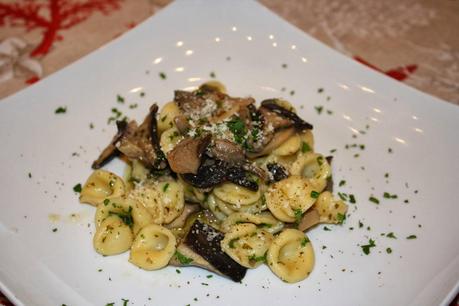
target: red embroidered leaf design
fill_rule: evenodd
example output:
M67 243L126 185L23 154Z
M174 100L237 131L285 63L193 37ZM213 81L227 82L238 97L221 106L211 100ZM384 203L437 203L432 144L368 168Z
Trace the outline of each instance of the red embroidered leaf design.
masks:
M417 65L413 65L415 64L400 67L396 67L396 68L385 71L373 65L362 58L358 56L354 56L354 59L359 62L375 70L385 74L397 80L402 81L409 77L410 74L414 73L417 69Z
M106 15L114 10L119 9L121 0L47 0L47 3L37 0L18 0L13 3L0 3L0 25L8 24L15 27L22 27L29 31L38 29L42 31L42 39L40 43L31 53L32 56L44 56L49 52L55 40L62 37L57 33L63 30L68 29L85 20L95 12L99 12Z

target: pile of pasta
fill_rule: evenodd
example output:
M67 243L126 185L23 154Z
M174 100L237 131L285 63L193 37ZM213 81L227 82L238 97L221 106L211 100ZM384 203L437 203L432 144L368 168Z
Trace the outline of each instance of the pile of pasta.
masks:
M318 223L343 223L347 209L346 204L333 196L330 190L332 172L329 159L314 150L314 140L311 130L297 131L268 154L250 159L254 166L267 171L268 165L275 165L282 168L288 175L278 180L273 179L271 170L271 180L257 180L257 191L226 180L212 188L199 188L186 181L183 176L170 172L164 175L154 174L140 160L127 160L128 166L123 178L111 172L101 169L95 170L86 181L80 195L80 202L96 206L94 244L95 251L106 256L130 252L129 262L145 270L158 270L170 264L192 265L190 261L182 259L188 257L180 247L190 226L187 220L194 216L220 233L222 238L219 242L222 251L241 266L252 269L265 264L283 281L291 283L303 280L311 273L315 262L313 247L305 232ZM181 111L175 102L165 104L159 114L159 118L167 118L157 123L159 142L162 151L167 155L184 137L178 135L176 124L173 118ZM294 112L294 107L287 102L280 100L279 105ZM191 205L198 208L191 212L186 208Z

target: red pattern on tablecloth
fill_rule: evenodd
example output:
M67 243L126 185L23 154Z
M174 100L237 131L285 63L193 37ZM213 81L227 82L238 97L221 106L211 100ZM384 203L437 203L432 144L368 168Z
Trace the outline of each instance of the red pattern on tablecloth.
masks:
M21 0L11 3L0 3L0 25L7 23L11 25L25 28L27 31L36 30L40 30L42 34L42 39L39 45L30 52L31 57L37 57L46 55L50 50L55 40L60 40L64 38L58 34L60 31L68 29L86 20L89 16L95 12L99 12L107 14L114 10L119 9L121 0L88 0L84 1L66 0L50 0L45 5L43 1L29 0Z

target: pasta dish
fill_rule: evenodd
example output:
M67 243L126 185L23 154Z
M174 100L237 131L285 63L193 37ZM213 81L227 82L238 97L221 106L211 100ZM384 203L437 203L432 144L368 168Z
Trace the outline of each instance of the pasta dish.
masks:
M118 121L116 134L92 165L94 171L81 189L80 202L96 206L95 219L96 231L92 240L95 250L106 257L130 251L129 262L145 270L158 270L168 265L179 266L199 266L238 282L244 277L247 270L266 264L273 273L285 282L292 283L305 279L312 271L315 262L313 246L305 233L319 223L341 224L346 217L347 205L332 195L331 158L314 151L313 126L298 116L294 107L287 101L279 99L263 100L257 108L254 98L230 97L221 83L210 82L191 92L175 90L173 100L160 108L154 103L141 125L134 121ZM124 178L101 168L116 156L128 164Z

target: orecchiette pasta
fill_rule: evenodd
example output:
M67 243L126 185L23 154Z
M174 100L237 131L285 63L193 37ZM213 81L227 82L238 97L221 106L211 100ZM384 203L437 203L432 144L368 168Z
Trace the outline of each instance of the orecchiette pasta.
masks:
M265 262L265 255L273 239L273 235L265 230L258 229L256 225L249 223L236 224L226 233L224 238L221 242L221 247L230 257L243 266L250 268L254 268Z
M133 241L133 234L129 225L125 224L123 220L117 215L110 215L102 221L95 233L93 240L94 247L97 252L103 255L114 255L122 253L130 249Z
M165 219L164 214L165 213L162 204L161 197L157 189L158 188L152 188L144 186L139 186L130 192L129 197L141 203L147 210L153 218L153 223L158 224L163 224Z
M306 151L309 150L314 151L314 138L313 134L311 130L307 130L299 134L301 142L302 150L302 151Z
M221 221L225 220L227 216L219 207L217 203L216 197L212 194L211 194L207 197L206 204L208 208L214 215L217 219Z
M170 223L181 214L184 206L184 194L182 185L174 181L166 181L149 185L139 186L132 190L129 196L142 204L152 216L155 224Z
M331 175L331 168L326 159L322 155L315 153L309 152L304 154L299 154L296 161L292 165L290 171L292 175L301 175L305 177L310 179L311 183L315 186L316 190L320 192L325 189L327 184L327 180Z
M284 281L290 283L301 281L309 275L313 268L314 264L314 252L310 241L304 234L303 232L293 229L284 229L274 240L268 250L267 255L267 263L271 270L280 278Z
M129 261L140 268L147 270L154 270L159 269L167 265L169 261L174 254L176 249L176 239L171 231L159 225L151 224L140 230L135 239L132 245Z
M177 128L173 127L169 129L168 129L161 134L160 140L160 144L162 151L166 154L174 148L180 141L184 139L179 132Z
M236 211L249 213L254 214L259 213L267 209L267 206L263 195L259 200L249 205L241 206L234 205L230 204L226 204L229 208L236 212Z
M177 105L174 101L173 101L166 103L163 107L159 115L157 123L158 127L158 131L161 133L166 130L171 128L174 127L174 118L179 115L180 115L180 110Z
M131 180L135 182L141 182L147 179L148 177L149 172L147 168L140 162L136 160L135 159L132 163L130 177Z
M131 198L127 197L118 197L120 198L107 199L102 203L98 205L96 211L95 218L96 230L100 227L103 221L107 218L112 215L116 215L120 217L127 225L131 226L134 234L135 234L143 227L154 222L153 218L144 206L135 200Z
M279 156L286 156L294 154L300 149L301 144L301 140L299 134L295 134L292 136L286 141L272 152L272 154Z
M182 185L174 181L168 181L166 182L162 182L157 185L157 187L160 191L162 204L163 204L164 214L164 221L166 224L171 222L180 215L183 209L184 205L184 193Z
M125 187L124 183L122 179L116 175L110 172L100 169L93 172L84 185L81 191L79 199L81 203L87 203L96 206L101 203L106 199L122 196L125 192Z
M263 212L259 214L253 214L241 212L237 212L230 215L222 222L221 227L222 231L226 232L230 231L233 226L240 223L252 223L265 230L273 234L277 233L283 228L284 224L273 216L270 212Z
M194 203L204 203L207 196L204 192L194 187L187 183L179 176L177 182L182 185L182 189L184 190L184 195L185 201L186 201Z
M266 202L269 209L274 216L280 220L286 222L296 222L297 216L303 213L313 205L316 199L313 195L318 190L311 184L310 180L300 176L292 176L271 185L265 194Z
M334 199L332 194L326 190L325 192L321 193L316 202L314 208L318 211L320 218L320 222L327 223L342 223L345 217L347 210L347 206L344 202L340 200Z
M261 196L260 190L256 191L252 191L246 188L237 185L232 183L223 183L223 184L213 189L213 193L219 198L225 202L231 204L235 205L238 207L252 204L259 200Z

